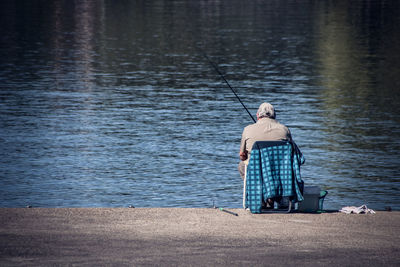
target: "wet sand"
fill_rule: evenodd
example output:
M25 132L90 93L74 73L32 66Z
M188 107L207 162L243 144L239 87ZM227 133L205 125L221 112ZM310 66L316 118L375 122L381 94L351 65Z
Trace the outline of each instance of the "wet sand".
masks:
M0 266L46 266L63 265L90 266L132 266L153 265L240 266L293 265L308 266L313 265L350 266L400 266L400 261L400 212L379 212L375 214L361 215L336 213L314 214L263 214L255 215L241 209L231 209L240 216L236 216L213 209L176 208L0 208Z

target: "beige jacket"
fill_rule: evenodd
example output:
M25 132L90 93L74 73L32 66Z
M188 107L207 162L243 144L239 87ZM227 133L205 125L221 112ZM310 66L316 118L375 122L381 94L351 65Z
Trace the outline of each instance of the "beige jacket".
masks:
M253 145L256 141L273 141L288 140L292 140L291 134L288 128L274 119L266 118L260 118L256 123L246 126L243 131L240 148L240 153L247 152L247 159L244 163L247 165L250 157L250 153Z

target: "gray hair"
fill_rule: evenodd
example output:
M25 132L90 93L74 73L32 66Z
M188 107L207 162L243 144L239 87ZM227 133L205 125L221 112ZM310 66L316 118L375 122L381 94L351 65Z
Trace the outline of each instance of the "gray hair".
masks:
M269 117L267 118L275 119L275 111L273 106L269 103L265 103L267 102L261 104L257 112L257 113L258 118Z

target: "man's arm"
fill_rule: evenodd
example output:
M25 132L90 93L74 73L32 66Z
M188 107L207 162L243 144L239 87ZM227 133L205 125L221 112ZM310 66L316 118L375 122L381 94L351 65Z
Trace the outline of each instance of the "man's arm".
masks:
M243 151L245 152L240 152L239 155L241 161L243 161L247 160L248 155L247 151Z
M242 134L240 149L239 154L240 160L243 161L247 160L248 156L248 151L246 149L246 138L245 129Z

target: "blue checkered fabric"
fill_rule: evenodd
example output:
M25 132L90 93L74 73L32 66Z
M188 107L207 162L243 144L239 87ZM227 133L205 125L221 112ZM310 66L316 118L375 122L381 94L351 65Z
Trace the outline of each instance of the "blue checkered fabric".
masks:
M262 204L267 198L282 197L290 197L296 202L303 200L302 192L303 184L300 173L300 167L304 162L304 158L295 143L287 141L258 141L253 146L251 153L246 176L246 192L245 207L250 209L251 213L261 213Z

